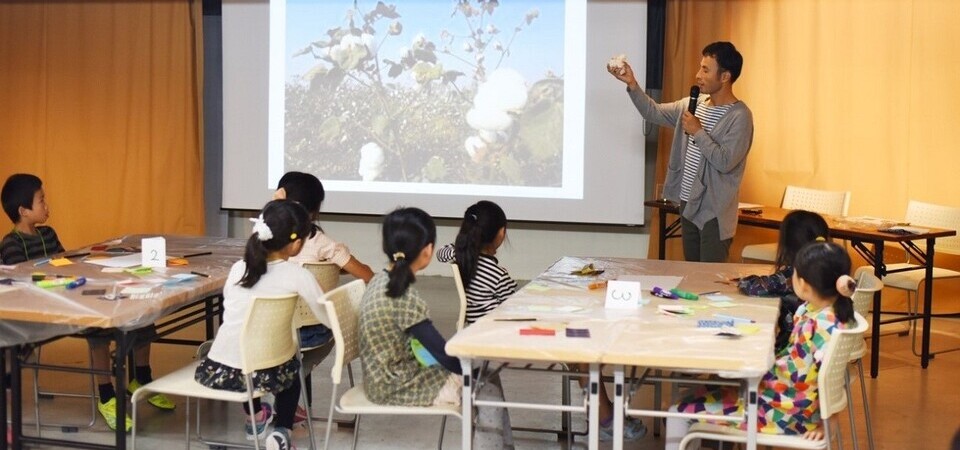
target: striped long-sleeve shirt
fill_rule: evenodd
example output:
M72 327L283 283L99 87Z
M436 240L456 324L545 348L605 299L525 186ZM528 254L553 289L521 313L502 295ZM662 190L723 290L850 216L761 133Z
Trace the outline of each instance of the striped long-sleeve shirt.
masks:
M48 226L39 226L35 235L14 231L7 234L0 243L0 259L5 264L17 264L26 261L48 257L65 251L54 229Z
M512 279L506 269L500 266L497 259L493 256L481 254L478 263L477 271L470 283L465 287L465 291L467 300L466 323L471 324L491 311L505 301L508 297L516 292L518 288L516 281ZM448 244L437 251L437 260L446 263L456 263L454 244Z

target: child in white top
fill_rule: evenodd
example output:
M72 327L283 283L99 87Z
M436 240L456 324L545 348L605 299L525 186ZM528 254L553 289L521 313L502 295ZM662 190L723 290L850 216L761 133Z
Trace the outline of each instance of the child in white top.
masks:
M342 270L367 283L374 276L371 268L354 257L346 246L329 238L316 223L319 218L320 207L325 197L325 192L322 184L318 178L311 174L292 171L287 173L280 179L277 190L274 195L274 199L287 199L300 203L307 211L314 226L303 247L299 254L290 259L295 262L302 263L328 261L338 265Z
M223 290L223 320L208 354L202 361L196 372L195 378L199 383L211 388L242 392L246 390L244 377L240 370L241 358L238 344L241 330L247 313L255 297L290 295L296 293L307 303L318 317L325 317L316 301L324 294L312 274L288 259L301 251L305 237L311 232L311 224L305 210L294 201L278 200L267 204L258 218L254 219L254 232L247 242L244 258L233 265ZM274 431L268 436L266 447L272 450L287 450L293 448L290 442L290 430L293 424L301 389L298 376L299 362L296 357L278 366L254 372L252 377L254 389L275 393L277 418ZM258 439L263 436L272 414L270 406L261 402L254 400L256 423L247 422L248 439ZM289 330L276 330L279 334Z

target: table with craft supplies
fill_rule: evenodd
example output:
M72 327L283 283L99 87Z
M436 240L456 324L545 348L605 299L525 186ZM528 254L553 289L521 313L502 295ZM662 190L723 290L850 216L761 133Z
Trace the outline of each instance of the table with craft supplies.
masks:
M726 281L744 275L771 272L769 265L715 264L621 258L563 257L491 313L457 333L447 344L446 352L461 359L464 375L463 406L463 448L470 448L472 405L498 405L517 408L588 412L589 448L598 449L600 365L607 364L615 367L614 446L618 449L622 445L624 366L706 373L739 380L756 391L756 382L774 362L774 331L779 305L778 299L745 297ZM590 366L587 406L506 402L474 401L471 392L474 387L471 370L479 361L516 361L581 363ZM755 436L756 408L754 403L743 420L751 420L754 425L748 431ZM636 303L633 307L615 303L625 299ZM655 287L664 297L652 295ZM756 448L754 439L748 448Z
M923 306L919 314L882 320L880 314L872 314L871 328L878 331L881 324L922 320L921 367L926 369L932 356L930 349L934 263L936 239L957 236L957 231L925 226L921 224L900 224L893 220L865 216L857 217L838 217L823 215L828 225L831 238L837 240L848 240L854 249L874 270L874 274L881 279L888 274L918 270L925 271ZM783 218L791 211L783 208L741 203L738 220L741 225L772 229L779 229ZM679 215L679 207L676 203L662 200L654 200L643 203L657 210L659 219L657 238L658 244L658 257L664 260L666 240L680 237L680 218L668 223L667 214ZM887 243L898 245L915 262L907 267L888 269L885 253ZM880 339L871 339L871 360L870 373L873 378L878 377ZM876 291L872 311L880 312L882 291Z
M126 391L126 354L132 350L128 332L156 323L158 338L199 322L205 322L207 339L213 336L213 317L218 314L220 305L214 301L220 295L231 266L243 256L245 240L213 237L161 236L135 235L100 243L73 250L40 261L30 261L0 269L0 344L11 363L11 408L14 449L20 449L23 443L83 448L126 448L125 427L117 426L115 446L24 436L22 432L22 401L20 369L24 366L19 355L22 345L43 342L93 329L113 329L117 343L116 362L114 366L117 393ZM162 267L142 267L147 249L153 256L158 249L163 257ZM126 402L117 402L117 417L125 417ZM177 339L161 339L166 342L188 343ZM0 445L0 450L7 449L5 439ZM5 397L0 411L6 412Z

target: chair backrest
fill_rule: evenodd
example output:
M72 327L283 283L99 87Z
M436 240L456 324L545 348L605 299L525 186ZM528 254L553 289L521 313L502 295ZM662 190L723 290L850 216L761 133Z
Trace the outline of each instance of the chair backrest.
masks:
M295 293L291 295L271 297L255 297L246 315L240 334L241 371L245 374L260 370L278 366L294 357L298 350L297 332L294 323L294 314L300 297Z
M312 273L316 279L323 292L328 292L336 288L339 284L340 266L330 262L310 262L303 263L303 267ZM305 301L316 301L313 299L305 299L298 303L297 310L297 315L299 322L299 326L315 325L321 322L314 314Z
M947 229L958 230L960 233L960 208L927 203L911 200L908 204L906 219L913 227L924 227L924 226ZM960 236L937 239L935 248L936 252L943 252L960 255ZM917 242L918 246L922 243Z
M864 270L861 274L857 283L857 288L851 298L853 302L854 310L862 316L867 317L870 309L873 303L874 294L878 291L882 290L884 286L882 281L874 275Z
M850 198L850 191L841 192L839 191L826 191L793 186L788 185L785 190L783 199L780 206L785 209L798 209L836 216L847 216Z
M323 305L325 309L335 341L335 358L333 367L331 371L331 377L335 385L340 384L343 368L348 364L359 357L360 353L359 320L360 307L366 286L363 280L356 280L326 293L323 300Z
M868 326L867 320L860 313L855 313L856 324L850 322L850 328L835 330L832 334L827 346L818 376L818 394L820 398L820 415L825 420L847 406L847 401L845 385L847 372L851 354L863 344L863 335Z
M453 263L450 264L458 293L460 306L456 330L459 331L463 329L465 325L467 304L467 299L464 286L458 264Z

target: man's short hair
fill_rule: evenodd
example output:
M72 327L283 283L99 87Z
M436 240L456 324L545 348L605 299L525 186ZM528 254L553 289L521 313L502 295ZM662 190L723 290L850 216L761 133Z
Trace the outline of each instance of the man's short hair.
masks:
M3 208L5 212L14 224L18 223L21 218L19 211L20 206L32 210L34 197L35 193L42 188L42 181L37 176L30 174L14 174L9 177L4 184L0 196Z
M735 82L740 75L743 63L743 58L732 43L720 41L709 44L702 50L702 55L714 58L717 62L720 70L729 72L731 75L731 83Z

